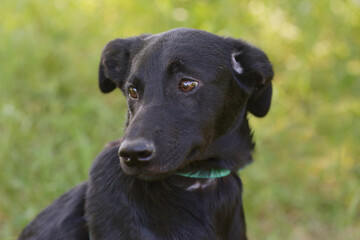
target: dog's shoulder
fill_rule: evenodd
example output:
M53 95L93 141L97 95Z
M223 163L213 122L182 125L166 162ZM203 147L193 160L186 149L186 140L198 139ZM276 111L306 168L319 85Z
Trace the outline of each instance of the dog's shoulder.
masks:
M117 171L119 170L117 166L119 165L118 149L122 141L122 139L117 139L106 144L102 150L97 156L93 162L89 172L90 178L90 183L94 176L99 175L100 179L105 173L105 176L112 176L114 175L113 171Z
M120 139L117 139L110 142L105 145L103 151L106 150L116 147L119 147L122 141L121 137Z
M24 229L19 238L19 240L39 240L52 239L54 240L59 239L77 240L88 239L88 232L87 223L84 214L85 197L88 185L88 182L83 182L70 190L61 196L45 209Z

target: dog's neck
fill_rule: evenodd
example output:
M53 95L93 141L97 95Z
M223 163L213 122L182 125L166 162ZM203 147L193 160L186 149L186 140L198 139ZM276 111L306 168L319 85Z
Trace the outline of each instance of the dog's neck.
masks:
M183 186L179 186L182 188L187 191L203 191L207 189L208 188L213 187L216 183L216 179L210 178L206 179L197 179L190 182L182 182Z
M197 192L205 192L218 191L216 190L219 184L220 183L225 181L225 182L229 181L226 179L231 179L233 178L232 174L228 174L228 175L222 177L212 178L200 178L186 177L178 175L173 175L166 179L167 183L180 188L186 191Z
M186 180L187 185L181 187L187 191L192 191L203 190L211 186L215 183L218 178L222 178L228 176L231 172L230 170L226 169L212 169L210 170L202 170L194 172L176 172L175 175L180 176L184 178L188 178ZM184 180L183 183L184 185Z
M218 168L235 172L244 167L249 163L252 162L252 151L254 148L254 144L252 140L252 135L250 127L248 121L246 111L246 104L245 104L235 121L233 126L225 133L208 146L202 154L201 153L195 162L210 161L216 166L218 166ZM220 163L221 165L216 164Z
M224 177L230 174L232 172L228 169L211 169L209 170L201 170L194 172L176 172L175 175L177 175L190 178L210 179L211 179Z

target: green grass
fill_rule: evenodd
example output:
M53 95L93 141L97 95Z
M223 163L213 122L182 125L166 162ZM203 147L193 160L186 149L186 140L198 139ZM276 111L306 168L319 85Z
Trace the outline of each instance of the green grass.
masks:
M110 40L117 37L126 37L144 33L155 33L182 26L203 29L217 34L243 38L263 49L273 62L275 70L273 105L270 114L264 119L251 118L257 141L256 161L240 172L245 185L244 201L250 239L360 239L360 166L358 162L360 154L360 49L360 4L358 0L274 1L268 3L258 0L247 1L225 0L174 1L164 0L146 1L92 0L72 1L22 0L16 1L2 0L0 11L0 239L15 239L21 230L35 215L55 198L76 184L87 179L87 173L92 161L106 143L122 136L126 107L124 99L119 92L102 96L97 87L97 67L102 47Z

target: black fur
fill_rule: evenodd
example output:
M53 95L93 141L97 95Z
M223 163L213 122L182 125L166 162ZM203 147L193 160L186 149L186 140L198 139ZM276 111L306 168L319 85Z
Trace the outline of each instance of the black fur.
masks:
M106 93L118 88L128 97L128 121L123 138L108 145L96 159L91 169L89 180L65 194L46 209L31 223L25 228L19 239L89 239L89 233L92 240L119 239L246 239L245 221L241 199L242 185L236 171L252 161L251 153L254 147L251 131L247 118L247 111L261 118L268 113L271 101L273 72L270 62L262 51L240 40L220 37L203 31L190 29L176 29L156 35L146 35L125 39L115 39L105 46L101 58L99 70L99 86L101 91ZM175 175L174 172L185 171L189 172L214 168L231 169L231 174L222 178L210 179L195 179ZM179 83L182 79L196 81L200 84L192 92L183 92L179 90ZM129 98L129 87L137 88L137 98Z

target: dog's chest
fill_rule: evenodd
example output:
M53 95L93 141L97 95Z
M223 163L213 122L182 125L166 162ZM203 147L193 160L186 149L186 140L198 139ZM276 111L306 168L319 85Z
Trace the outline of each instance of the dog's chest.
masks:
M217 239L216 235L216 216L217 212L215 206L211 206L211 203L202 197L192 193L188 195L184 194L181 199L176 195L176 200L161 196L150 198L144 198L142 203L129 205L124 212L124 217L116 221L119 225L118 231L121 231L120 235L127 239L150 239L163 240L177 239L181 240L192 239ZM200 185L197 182L196 186Z
M237 211L237 206L241 206L241 182L235 174L213 181L187 181L179 182L171 179L155 182L148 182L124 175L115 167L106 165L106 161L100 161L92 173L87 193L85 214L88 220L88 224L92 240L110 240L115 239L138 240L142 239L151 240L178 240L196 239L200 240L239 239L228 237L229 232L240 231L242 219L234 223L235 229L229 228L236 216L241 216Z
M225 239L217 229L221 229L224 223L218 221L220 214L222 219L231 218L231 209L221 204L226 196L220 192L215 192L213 188L214 183L211 181L195 181L184 189L176 187L154 185L140 186L133 186L131 193L121 194L121 196L109 196L105 198L108 202L98 206L102 214L97 214L97 218L91 218L90 228L95 230L91 240L106 239L127 239L168 240L177 239L181 240L194 239ZM120 200L115 204L110 199L116 199Z

